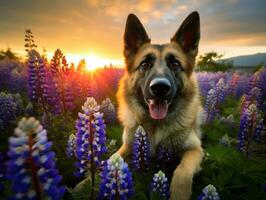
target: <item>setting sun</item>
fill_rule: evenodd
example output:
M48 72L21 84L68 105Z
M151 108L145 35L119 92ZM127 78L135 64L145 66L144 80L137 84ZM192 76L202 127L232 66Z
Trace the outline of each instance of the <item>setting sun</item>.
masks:
M122 60L118 59L112 59L106 58L102 56L93 54L76 54L66 53L66 58L69 64L73 62L76 67L82 59L85 59L86 63L86 68L88 71L92 71L96 69L96 68L100 68L105 66L109 66L111 64L116 67L122 67L124 63L123 62ZM47 52L48 57L50 60L53 56L53 52Z
M103 67L103 66L111 64L113 62L110 62L110 60L103 58L93 55L90 55L85 58L86 62L86 69L90 71L92 71L96 69L96 68Z

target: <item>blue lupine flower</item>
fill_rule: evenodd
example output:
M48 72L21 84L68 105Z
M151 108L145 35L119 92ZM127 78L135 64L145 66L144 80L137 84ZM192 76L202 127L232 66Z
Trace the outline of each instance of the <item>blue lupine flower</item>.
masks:
M73 157L75 155L76 147L76 138L74 134L70 134L72 135L69 135L68 142L67 140L66 154L68 158Z
M103 112L105 121L108 124L117 122L116 121L116 111L114 106L109 98L107 98L102 102L101 107L101 111Z
M3 183L2 183L4 179L5 170L4 161L4 157L2 153L0 151L0 192L3 191L4 187Z
M36 50L31 50L29 53L28 67L29 95L31 99L32 100L38 102L40 98L42 101L46 101L48 96L47 90L46 77L46 69L44 61L40 55Z
M15 121L17 112L17 106L15 101L14 100L12 95L11 94L7 94L3 92L1 92L0 95L0 129L2 129L4 128L14 121Z
M220 200L220 198L218 192L217 192L215 187L213 185L209 184L209 185L205 187L202 191L202 193L199 197L198 195L198 200Z
M162 197L166 197L164 198L169 199L169 185L168 180L164 173L160 170L159 172L154 174L153 179L151 185L151 192L159 193L158 194Z
M208 93L207 95L205 107L206 117L206 122L210 122L214 119L216 114L218 111L216 105L217 107L217 97L215 89L211 89Z
M225 90L226 88L225 83L223 78L221 78L216 85L215 89L217 94L217 104L220 104L224 101L225 97Z
M173 161L174 158L173 153L171 149L172 148L165 148L165 147L161 145L158 147L157 154L157 161L161 164L163 164Z
M261 99L265 101L266 97L266 64L260 69L259 74L261 82L261 84L259 86L261 93ZM265 109L264 111L266 112L266 107L262 107Z
M132 173L130 172L127 164L119 154L114 154L104 163L103 170L100 174L101 179L99 195L99 199L108 199L112 200L117 199L125 200L129 198L133 193L133 186Z
M76 123L77 132L76 135L76 156L79 162L75 163L78 171L75 172L75 175L78 177L82 176L90 167L93 171L94 168L99 166L100 162L100 156L108 150L105 145L106 139L105 125L103 118L103 114L99 112L100 106L98 106L94 98L90 96L82 107L83 113L79 113L79 118Z
M252 137L256 140L255 141L259 142L261 138L261 134L264 127L264 123L263 125L264 120L263 119L259 119L261 120L258 120L256 127L254 131L254 136Z
M215 117L219 112L219 105L224 101L226 92L225 91L226 87L225 86L224 80L225 79L221 78L213 89L210 90L207 95L205 109L207 115L206 117L206 121L209 122L213 121Z
M150 147L149 143L148 136L143 127L139 126L136 131L135 133L135 137L133 145L133 152L132 163L135 169L140 170L146 170L149 164L150 160Z
M240 129L238 135L238 150L248 153L249 153L250 144L250 140L254 137L257 139L259 139L259 137L263 128L262 127L263 125L262 118L255 104L251 104L248 108L244 110L240 120Z
M56 170L54 159L55 153L51 151L51 143L47 139L47 135L46 131L35 118L22 118L14 132L14 136L9 138L9 147L6 177L12 181L12 190L13 192L12 199L41 199L43 196L54 200L61 199L65 192L65 188L59 185L62 178L59 174L57 168Z

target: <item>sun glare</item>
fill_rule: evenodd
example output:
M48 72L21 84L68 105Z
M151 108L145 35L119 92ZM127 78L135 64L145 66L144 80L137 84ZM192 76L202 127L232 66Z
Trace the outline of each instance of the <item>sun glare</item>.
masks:
M75 66L77 66L79 62L83 59L85 59L86 63L86 68L88 71L92 71L98 68L105 67L103 66L108 66L111 64L114 66L118 67L122 67L123 65L123 61L121 60L115 59L117 60L105 58L94 54L81 55L75 54L70 54L66 53L66 58L69 64L70 63L74 63ZM50 52L49 51L48 56L51 59L54 53Z
M86 67L88 71L92 71L96 69L97 68L102 67L108 64L109 63L111 62L107 62L109 61L103 58L98 57L94 55L90 55L85 58L86 62Z

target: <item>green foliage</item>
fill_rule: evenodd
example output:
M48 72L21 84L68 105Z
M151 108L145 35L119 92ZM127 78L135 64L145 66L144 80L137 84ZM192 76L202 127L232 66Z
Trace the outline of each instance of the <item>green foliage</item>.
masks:
M73 165L75 161L76 160L67 158L66 153L66 146L69 135L76 132L75 127L74 128L75 121L72 117L68 116L67 115L67 119L65 119L61 116L56 116L52 118L52 123L48 128L47 126L49 140L53 143L52 147L56 154L57 164L57 166L59 170L63 177L63 183L69 186L74 186L79 180L73 176L74 169ZM66 124L65 120L68 122Z
M83 180L76 185L74 189L68 188L69 194L70 192L69 199L72 200L87 200L89 196L88 191L91 191L91 180L90 182L89 178L87 178Z
M13 52L12 52L11 48L7 48L7 50L6 51L2 50L0 52L0 60L2 60L6 58L10 59L11 60L18 60L18 59L17 55Z
M216 53L218 52L209 52L202 55L200 55L197 62L199 72L200 71L207 71L211 72L220 71L224 71L228 70L233 67L233 62L222 60L220 59L224 56L221 54Z
M253 68L252 72L254 73L260 70L264 65L264 63L260 63L258 64Z
M205 150L206 157L202 165L202 170L196 179L194 188L198 195L203 185L212 184L216 187L220 195L221 199L249 199L250 194L246 191L252 191L259 198L250 198L253 199L263 199L264 195L261 191L261 185L265 184L266 176L265 171L266 167L266 163L259 161L254 158L247 158L241 153L236 151L235 148L226 147L219 145L208 145ZM197 187L201 184L201 188Z
M107 138L114 139L117 141L117 145L116 145L117 147L121 146L122 142L122 137L123 127L119 124L111 124L106 127L106 132Z
M230 96L229 96L227 97L226 97L224 102L223 103L220 108L221 109L221 113L223 116L227 116L231 114L234 116L234 120L237 122L239 122L240 118L240 110L241 112L240 107L239 100L236 99Z
M219 143L219 139L225 134L230 134L231 130L226 124L222 123L217 119L215 119L212 124L204 124L202 127L203 139L203 143L204 147L206 144L217 144Z

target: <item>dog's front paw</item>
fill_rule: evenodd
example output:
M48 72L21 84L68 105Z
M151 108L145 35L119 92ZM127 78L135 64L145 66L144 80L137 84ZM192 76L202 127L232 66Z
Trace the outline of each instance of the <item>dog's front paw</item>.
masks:
M173 200L189 200L191 196L192 190L192 181L193 175L187 170L186 169L179 166L174 172L171 182L170 189L170 199Z

